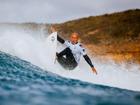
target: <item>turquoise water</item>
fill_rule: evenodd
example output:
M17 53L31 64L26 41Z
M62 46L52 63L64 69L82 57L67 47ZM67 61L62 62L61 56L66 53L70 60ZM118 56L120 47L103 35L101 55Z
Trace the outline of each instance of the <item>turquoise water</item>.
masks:
M132 91L116 88L98 85L93 84L77 80L64 78L50 72L45 71L36 66L35 66L28 62L22 60L18 58L2 52L0 52L0 105L140 105L140 92Z

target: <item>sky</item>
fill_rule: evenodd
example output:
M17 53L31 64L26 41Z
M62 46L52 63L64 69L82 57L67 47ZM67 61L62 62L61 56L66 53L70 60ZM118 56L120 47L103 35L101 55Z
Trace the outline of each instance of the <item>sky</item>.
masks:
M106 13L110 13L122 11L130 9L140 8L140 0L0 0L0 23L9 22L20 23L27 22L46 23L59 23L64 22L70 20L76 19L84 17L91 16L101 15Z

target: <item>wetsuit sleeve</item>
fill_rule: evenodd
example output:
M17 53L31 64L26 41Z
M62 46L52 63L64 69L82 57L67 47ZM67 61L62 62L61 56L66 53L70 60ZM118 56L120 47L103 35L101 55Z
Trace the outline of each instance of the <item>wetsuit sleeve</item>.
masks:
M59 35L57 35L57 39L60 43L64 44L65 42L64 38L63 40Z
M87 54L85 55L83 55L83 56L86 61L90 66L90 67L94 67L94 66L91 61Z
M91 61L85 50L86 49L81 46L83 45L80 45L81 51L81 53L86 61L90 66L90 67L94 67L94 66Z

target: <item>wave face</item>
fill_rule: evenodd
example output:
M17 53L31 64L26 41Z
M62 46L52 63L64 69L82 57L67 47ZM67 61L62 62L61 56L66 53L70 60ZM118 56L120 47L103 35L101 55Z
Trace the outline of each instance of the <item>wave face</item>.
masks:
M112 87L117 87L119 88L140 91L140 83L139 85L140 77L139 79L140 73L140 69L139 65L133 64L127 65L124 63L120 64L116 64L112 61L101 61L93 57L93 61L95 66L98 71L98 75L94 75L91 71L90 68L84 60L82 57L79 67L72 71L68 71L64 70L56 61L56 64L52 66L49 65L49 56L48 49L45 42L48 35L48 33L47 29L48 29L47 25L43 24L0 24L0 51L5 52L14 56L16 56L21 59L30 62L35 65L41 68L45 71L49 71L57 74L64 77L74 79L80 80L96 84L104 85ZM64 46L58 44L58 51L63 50Z
M139 105L140 103L140 92L129 91L127 90L116 88L98 85L91 84L86 82L82 82L78 80L64 78L50 72L45 71L38 67L33 65L30 63L26 61L22 60L18 58L2 52L0 52L0 105Z

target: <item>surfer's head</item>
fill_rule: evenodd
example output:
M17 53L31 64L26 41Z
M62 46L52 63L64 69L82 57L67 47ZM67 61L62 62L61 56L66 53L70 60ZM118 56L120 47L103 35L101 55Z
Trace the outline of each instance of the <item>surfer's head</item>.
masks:
M71 34L70 39L70 40L72 44L76 44L78 42L79 38L79 34L76 32L75 32Z

